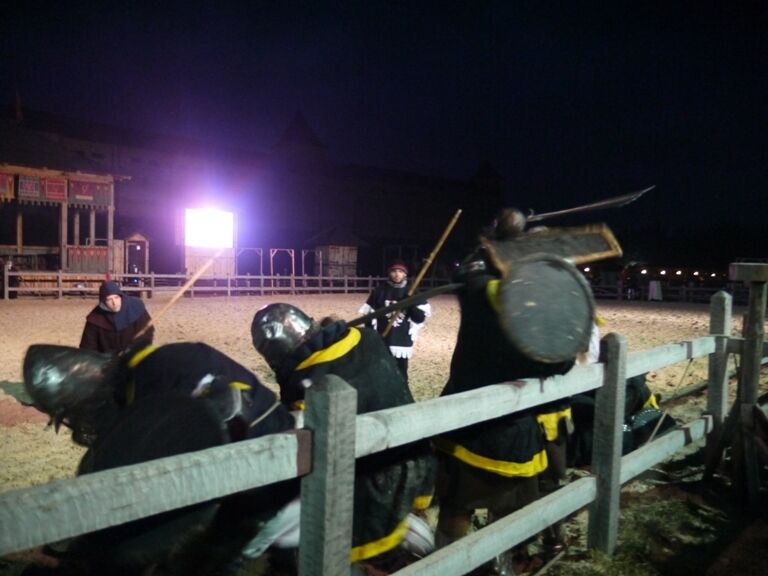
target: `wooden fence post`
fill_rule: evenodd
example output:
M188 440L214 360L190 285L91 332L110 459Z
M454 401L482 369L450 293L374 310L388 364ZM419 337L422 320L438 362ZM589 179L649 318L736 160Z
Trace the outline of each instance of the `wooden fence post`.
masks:
M618 334L610 333L601 341L601 362L605 362L603 386L597 390L596 396L593 439L592 472L596 477L597 495L589 510L588 539L588 546L599 550L609 555L613 553L617 542L618 530L622 442L626 385L626 340Z
M738 280L749 283L749 308L746 327L743 331L744 341L742 352L741 374L737 402L740 404L738 414L739 425L735 437L742 450L743 467L737 462L737 473L743 471L743 482L746 489L746 505L754 511L759 505L760 472L755 435L754 410L757 403L760 373L763 351L765 312L767 299L768 264L752 263L737 263L730 265L729 276L731 280Z
M710 303L710 334L716 335L715 352L709 355L708 366L707 412L713 416L714 431L707 438L707 452L710 453L719 446L723 423L728 412L728 387L729 379L727 362L728 354L726 350L729 337L732 331L732 296L723 290L713 296Z
M327 375L308 389L306 397L305 427L313 432L312 453L312 472L301 480L301 532L299 554L299 576L333 576L349 574L352 531L355 455L355 423L357 404L357 392L336 375Z

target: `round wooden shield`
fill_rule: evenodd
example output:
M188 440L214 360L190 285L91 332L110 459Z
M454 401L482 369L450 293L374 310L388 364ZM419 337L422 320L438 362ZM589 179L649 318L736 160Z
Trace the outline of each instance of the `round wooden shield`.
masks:
M588 348L594 317L594 302L591 290L586 280L574 265L560 257L546 254L534 254L513 262L501 283L499 292L500 318L502 329L515 348L531 359L545 363L554 363L572 360Z

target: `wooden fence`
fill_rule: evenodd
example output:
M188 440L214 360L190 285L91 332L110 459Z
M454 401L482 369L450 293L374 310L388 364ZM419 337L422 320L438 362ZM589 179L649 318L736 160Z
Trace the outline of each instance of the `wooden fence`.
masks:
M188 296L216 295L220 296L370 292L376 284L382 281L384 277L352 277L257 275L227 276L220 277L201 277L192 284L187 292ZM75 295L97 295L100 284L106 277L102 274L93 274L54 272L11 271L3 275L3 294L6 299L21 295L61 297ZM117 274L110 277L121 283L124 291L149 297L164 293L174 293L191 278L182 274L151 274ZM426 288L448 283L447 279L425 279L421 284Z
M481 389L356 416L356 391L337 377L328 376L308 389L304 429L158 460L0 494L0 556L290 478L301 477L301 537L298 568L301 576L336 576L349 572L354 459L564 397L597 389L592 473L397 572L401 575L444 576L464 574L585 506L589 506L588 546L612 554L617 542L620 486L692 442L707 437L707 445L712 447L727 411L727 355L742 352L745 340L730 336L732 298L722 291L711 302L711 335L628 354L624 337L612 333L604 337L601 363L574 367L568 374L544 380L524 380L491 385ZM705 355L709 357L709 381L706 413L624 457L620 454L626 378Z
M188 292L190 296L215 295L221 296L338 293L366 293L385 278L372 276L364 277L351 276L333 277L328 276L228 275L220 277L204 276L193 283ZM103 274L26 271L7 271L3 276L2 293L6 299L21 295L62 297L66 295L96 295L101 281L105 279ZM151 274L119 274L111 276L122 283L125 291L150 298L158 294L176 292L190 277L182 274ZM736 304L747 304L748 290L742 283L730 283L726 286L701 286L691 287L670 282L660 285L664 301L706 303L717 292L724 288L732 295ZM629 292L619 284L600 284L592 286L594 296L599 299L636 300L647 300L649 290L642 288ZM450 278L427 278L422 279L421 288L428 289L450 283Z
M748 288L741 283L729 282L724 284L702 285L689 286L673 280L659 283L660 300L674 302L707 303L718 291L725 290L733 296L734 304L746 304L748 297ZM614 284L595 284L591 286L595 298L602 299L630 300L647 301L651 292L647 284L638 288L630 289L620 283Z

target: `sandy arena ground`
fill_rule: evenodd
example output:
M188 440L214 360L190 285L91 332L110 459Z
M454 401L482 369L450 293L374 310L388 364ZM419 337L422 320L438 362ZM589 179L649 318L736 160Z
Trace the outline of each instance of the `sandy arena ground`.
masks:
M365 294L341 295L256 297L207 297L183 298L163 314L171 296L147 300L147 307L156 320L156 344L184 341L203 341L218 348L255 372L263 382L277 391L272 373L250 343L250 323L255 311L269 302L280 301L294 303L318 319L331 314L346 319L354 319ZM47 416L23 405L0 388L0 492L74 476L83 449L73 444L67 431L57 434L46 426ZM60 300L40 299L0 300L0 382L22 382L22 360L28 346L37 342L78 346L85 315L95 303L91 298L67 298ZM603 301L597 303L598 313L607 321L602 333L617 332L626 337L630 352L707 335L710 315L706 305ZM455 297L450 295L432 299L433 313L417 344L410 371L411 388L417 401L437 396L445 383L459 321L459 311ZM739 539L713 558L702 558L702 550L710 550L709 531L703 548L694 548L694 558L685 555L686 546L666 544L662 547L666 555L685 564L695 560L703 564L700 573L712 576L728 573L765 574L768 555L743 554L743 546L753 547L768 536L768 523L759 520L739 532ZM655 393L667 398L707 378L707 359L698 359L691 363L685 362L650 373L647 381ZM584 565L591 566L591 557L584 547L586 512L582 511L567 523L568 554L553 571L557 576L583 573ZM667 487L664 497L652 489L654 482L637 479L623 491L623 514L632 498L664 499L664 511L692 498L683 485ZM682 423L700 416L706 399L701 392L671 406L670 412ZM23 552L0 559L0 575L17 576L28 562L33 561L34 552ZM241 573L260 576L270 572L263 556L247 565ZM641 541L655 539L656 527L634 528ZM733 309L733 333L740 334L743 308ZM761 375L761 393L768 391L768 374ZM643 575L657 574L653 564ZM602 573L621 573L615 566ZM688 542L686 532L675 541ZM5 387L11 390L21 384L12 384ZM707 512L707 506L697 508Z
M256 309L270 302L285 301L296 305L317 318L332 314L348 320L357 317L364 294L342 295L254 297L207 297L183 298L161 315L171 296L146 300L149 312L156 318L156 344L184 341L203 341L223 351L256 373L264 383L277 390L272 372L252 347L250 340L250 323ZM68 433L57 434L45 426L46 418L34 409L21 406L14 398L0 390L0 428L3 438L0 448L0 491L29 486L72 476L83 449L72 444ZM0 300L0 381L21 382L22 362L27 347L35 342L77 346L86 314L95 303L90 298L66 298L61 300L39 299ZM664 303L598 301L598 312L607 321L603 333L614 331L626 336L631 351L707 335L709 323L708 306ZM411 386L417 401L437 396L446 381L459 320L458 305L453 295L432 299L433 313L417 344L410 371ZM699 359L689 367L684 363L648 374L648 381L654 391L667 396L706 377L706 359ZM681 415L695 417L704 401L700 398L686 404ZM740 332L742 309L734 311L734 332Z

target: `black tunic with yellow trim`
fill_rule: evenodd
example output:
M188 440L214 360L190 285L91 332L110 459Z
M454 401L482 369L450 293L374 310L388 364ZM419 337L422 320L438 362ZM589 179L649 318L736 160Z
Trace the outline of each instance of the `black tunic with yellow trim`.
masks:
M232 439L239 440L292 429L294 425L294 419L284 407L280 406L275 394L261 383L252 372L228 356L207 344L196 342L179 342L156 347L143 343L137 344L124 355L120 365L113 374L118 403L129 404L136 398L161 392L177 392L203 399L213 403L228 422ZM258 419L271 410L263 419Z
M483 259L482 252L474 255L462 266L458 280L464 284L458 293L461 309L461 319L457 342L452 359L449 379L441 396L472 390L484 386L524 378L542 378L564 373L572 366L572 362L546 364L530 359L514 348L502 332L495 304L499 286L499 276ZM525 410L448 433L434 441L439 450L472 466L507 477L533 477L547 468L547 461L542 430L537 422L535 410Z
M392 355L397 358L412 358L414 344L412 332L412 324L418 326L424 323L427 315L431 313L429 305L425 301L399 311L390 312L383 318L368 320L366 327L375 329L382 337L392 315L397 314L398 318L393 324L385 339ZM364 304L358 311L362 314L367 314L395 303L407 297L411 285L410 280L406 279L397 284L387 280L375 287Z
M117 404L126 407L154 402L167 404L169 412L173 413L179 400L186 401L191 397L212 407L218 416L222 431L229 441L244 440L293 429L295 425L294 418L273 392L264 386L252 372L215 348L203 343L181 342L156 347L139 342L123 354L107 376L113 383ZM284 506L299 495L300 479L290 479L227 496L220 501L216 514L200 537L204 544L206 562L215 554L238 554L259 531L263 523L273 517ZM185 427L178 430L180 436L195 433L198 421L180 421ZM152 422L146 422L151 429Z
M380 336L372 329L348 327L344 322L337 322L326 326L301 345L281 366L277 373L282 402L295 408L303 407L306 380L316 381L325 374L335 374L357 390L357 414L413 403L413 397L402 375ZM414 508L428 504L427 494L431 494L435 471L435 461L428 441L421 441L357 459L355 479L352 562L374 557L400 544L407 530L407 515Z

